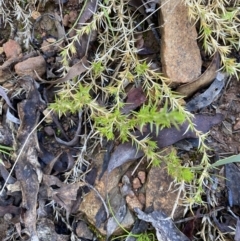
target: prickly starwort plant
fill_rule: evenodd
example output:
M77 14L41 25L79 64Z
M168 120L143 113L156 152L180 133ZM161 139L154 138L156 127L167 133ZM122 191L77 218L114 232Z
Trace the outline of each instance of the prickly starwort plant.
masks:
M185 181L190 183L194 177L194 173L189 166L183 166L182 162L177 156L175 152L169 154L168 158L163 156L157 146L157 143L148 137L139 140L133 133L137 127L141 132L147 124L152 128L155 127L157 132L163 128L173 126L177 126L186 121L189 123L189 129L195 130L200 139L200 143L199 150L202 154L202 158L201 167L203 171L195 190L190 199L192 203L196 202L201 202L202 184L203 180L208 176L208 169L210 165L208 161L207 148L204 143L205 136L196 130L192 122L192 114L185 110L181 103L181 96L173 92L169 86L170 81L157 71L151 68L151 63L147 63L146 60L140 60L137 55L136 40L136 35L138 27L146 20L144 19L138 24L130 9L124 0L117 1L110 1L98 2L98 6L96 12L93 16L91 22L76 30L76 34L71 40L61 53L64 64L68 64L68 58L76 53L75 44L83 34L89 34L93 31L97 31L97 39L98 45L97 50L90 58L90 67L87 72L82 75L76 80L68 82L57 95L55 101L50 107L55 111L61 115L67 112L75 113L80 109L84 109L92 125L94 136L104 137L108 140L117 140L121 142L131 141L137 148L142 150L149 161L154 165L159 165L161 161L165 161L167 165L169 174L173 176L177 182ZM127 114L122 112L127 93L125 88L129 86L141 87L146 97L145 103L140 107L138 111L131 111Z
M231 52L235 50L239 50L240 46L239 37L240 39L239 24L240 24L239 13L240 1L238 0L229 1L221 0L214 0L210 1L200 0L184 0L186 4L189 8L189 15L196 23L199 22L199 38L201 41L204 49L207 53L211 55L218 51L221 57L222 64L224 71L232 75L238 76L240 69L240 63L237 62L236 59L230 56Z

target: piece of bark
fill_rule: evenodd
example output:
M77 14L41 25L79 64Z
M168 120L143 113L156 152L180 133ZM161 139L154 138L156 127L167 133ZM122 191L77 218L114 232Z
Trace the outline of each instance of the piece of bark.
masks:
M40 114L40 110L43 110L45 108L45 104L35 86L34 80L30 76L19 79L19 83L26 91L26 99L22 101L18 105L18 111L21 122L17 135L18 157L16 161L16 166L15 170L17 179L20 183L22 195L22 200L21 207L23 208L22 217L22 221L24 224L31 239L35 241L39 240L37 236L36 228L37 212L36 214L39 186L42 178L42 174L40 165L38 161L38 153L40 149L38 145L37 135L36 131L33 131L35 127L39 120ZM29 135L32 131L33 133Z

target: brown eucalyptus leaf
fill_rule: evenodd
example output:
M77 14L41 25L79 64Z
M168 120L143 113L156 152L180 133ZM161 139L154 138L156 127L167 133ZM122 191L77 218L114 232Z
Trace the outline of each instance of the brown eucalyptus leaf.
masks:
M158 147L161 148L171 145L181 140L188 138L197 138L197 137L196 133L190 130L187 131L189 124L186 122L181 125L180 125L178 129L175 127L165 128L161 130L160 130L158 134L156 134L155 128L153 128L153 132L151 134L150 127L151 126L146 127L148 128L148 132L145 132L145 135L148 134L152 137L153 140L157 141ZM213 116L203 115L198 114L200 115L195 115L195 117L193 120L194 125L197 130L202 132L203 133L207 133L213 125L220 124L223 119L223 115L221 114L217 114Z
M124 114L129 114L130 112L131 111L142 105L146 100L146 97L142 89L142 87L137 87L139 88L134 88L129 91L127 95L127 99L125 104L123 108L121 109L121 113Z
M220 58L218 53L216 53L213 58L211 63L205 72L196 79L186 84L179 86L176 90L176 91L186 97L189 97L202 88L207 86L215 79L217 74L217 70L219 69L220 63Z

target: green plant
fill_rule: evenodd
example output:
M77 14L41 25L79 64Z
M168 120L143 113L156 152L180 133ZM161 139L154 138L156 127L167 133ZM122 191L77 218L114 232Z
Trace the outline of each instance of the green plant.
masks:
M165 161L170 175L180 182L182 181L189 182L193 179L195 174L190 167L182 166L181 162L175 153L171 153L170 158L166 159L157 148L157 144L148 137L140 140L132 133L137 127L141 132L145 125L149 124L152 129L155 125L157 132L164 127L177 126L181 124L186 120L189 124L189 129L195 130L200 139L200 143L199 150L202 154L202 160L200 166L203 170L203 174L200 178L195 193L191 194L190 203L201 202L202 187L203 181L208 175L209 165L207 150L209 149L204 145L205 136L196 130L192 122L193 115L184 109L181 103L182 97L172 91L168 84L170 81L161 74L151 68L151 63L139 59L137 55L137 50L135 46L137 29L145 20L135 25L135 19L126 4L124 0L99 3L97 10L93 17L91 22L77 30L75 36L71 38L68 44L61 53L64 64L68 65L68 57L75 53L75 44L82 35L97 30L98 32L98 41L99 45L96 52L91 60L91 65L87 72L80 76L76 82L68 82L57 95L54 103L50 104L50 108L61 115L67 112L75 113L80 109L84 109L92 126L93 130L94 136L104 137L110 140L116 139L122 142L130 141L144 152L149 161L155 165L159 165L161 161ZM121 111L124 105L124 100L126 96L126 86L141 86L146 96L147 100L139 111L132 111L128 114L123 114Z
M0 145L0 153L7 155L10 155L10 152L14 149L12 147L4 146L5 145ZM4 164L1 158L0 159L0 164L3 164L4 166Z
M228 158L221 159L212 164L211 167L215 168L216 167L223 165L225 165L231 163L235 163L240 162L240 155L233 155L235 156L226 157Z
M239 13L240 1L238 0L231 1L219 0L206 1L204 0L184 0L186 4L189 8L189 15L191 19L196 22L199 21L199 37L202 43L204 49L207 53L211 55L218 51L220 53L223 68L225 72L229 73L229 74L238 76L240 69L240 63L237 62L235 58L230 57L231 51L238 51L240 47L239 39L240 37L239 26L240 22Z

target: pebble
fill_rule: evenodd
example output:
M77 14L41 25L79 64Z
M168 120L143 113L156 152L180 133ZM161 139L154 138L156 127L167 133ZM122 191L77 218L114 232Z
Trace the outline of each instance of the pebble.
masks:
M139 177L138 179L137 177L133 179L132 185L134 190L140 188L142 186L140 182Z
M146 180L146 173L143 171L139 171L138 173L138 177L140 180L142 184L144 184Z
M126 202L128 206L128 208L132 211L134 211L135 208L139 208L141 211L143 208L143 206L139 200L136 196L136 195L132 196L126 196Z
M10 39L4 44L3 45L3 51L4 51L7 58L7 59L19 57L21 55L22 51L21 46L14 40Z
M41 56L36 56L38 57L33 57L19 63L15 65L15 71L19 76L23 76L28 75L36 79L37 79L37 77L34 71L38 72L37 73L40 77L44 75L46 71L46 63L43 57Z

